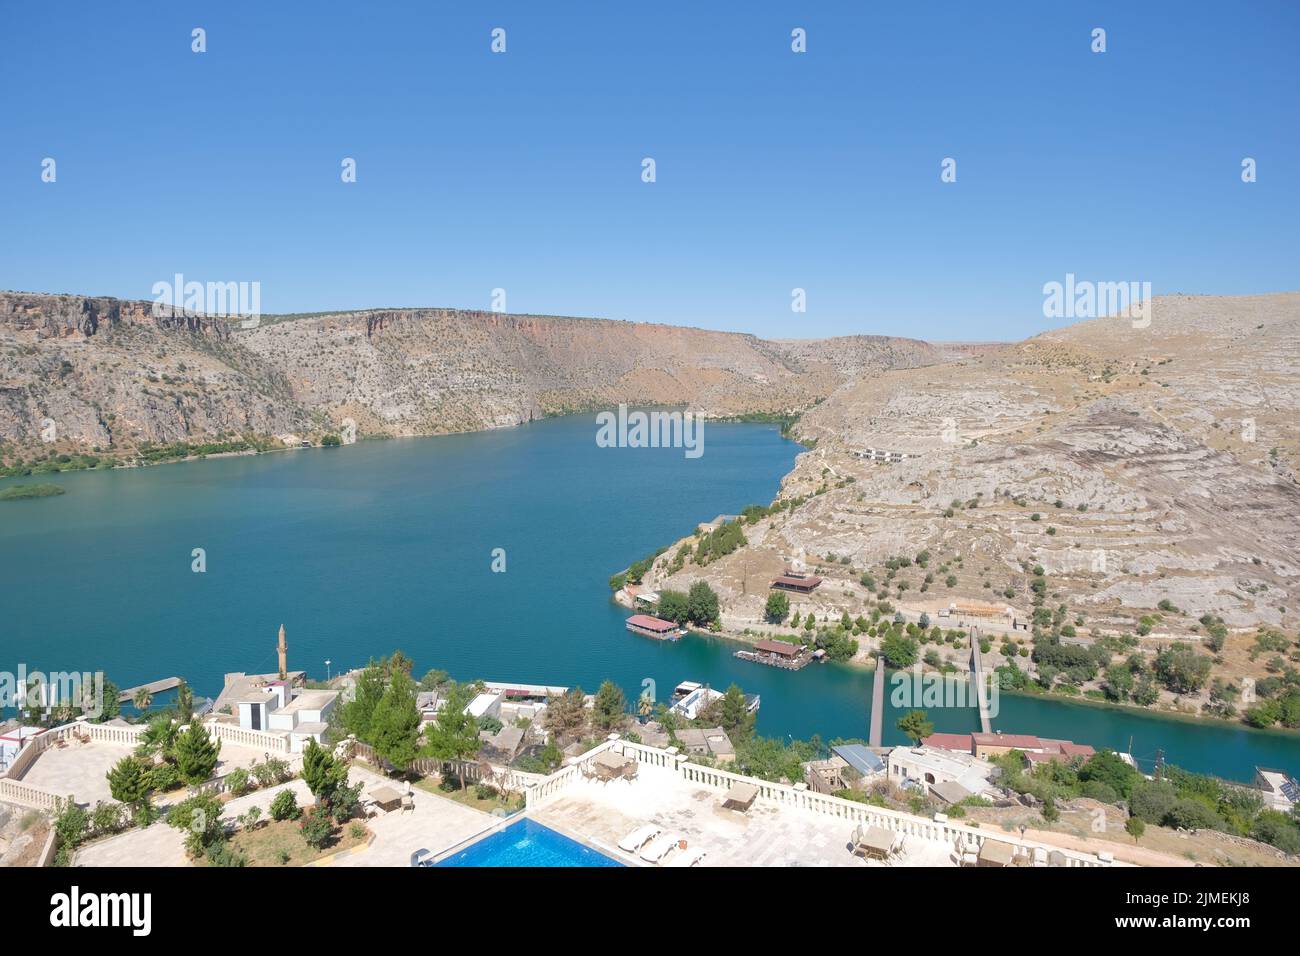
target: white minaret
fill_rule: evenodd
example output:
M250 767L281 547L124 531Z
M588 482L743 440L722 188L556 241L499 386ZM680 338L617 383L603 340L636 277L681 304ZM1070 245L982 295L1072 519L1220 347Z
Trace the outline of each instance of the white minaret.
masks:
M287 647L285 629L282 623L279 629L277 650L278 654L279 674L279 678L283 680L287 679Z

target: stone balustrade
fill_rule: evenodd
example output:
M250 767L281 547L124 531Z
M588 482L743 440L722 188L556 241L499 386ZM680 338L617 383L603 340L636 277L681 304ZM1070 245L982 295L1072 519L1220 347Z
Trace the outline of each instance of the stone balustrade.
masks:
M214 721L207 724L206 728L215 738L236 745L271 753L287 754L290 748L288 735L244 728L234 724Z
M757 787L759 800L774 805L843 820L848 825L874 826L919 839L978 851L986 839L1010 845L1036 859L1044 859L1048 852L1060 853L1066 867L1126 866L1106 858L1027 840L1008 834L952 823L944 815L931 819L816 792L803 786L775 783L689 762L686 755L625 741L610 740L583 754L577 762L545 778L527 791L527 805L530 810L561 794L582 776L580 767L602 751L612 749L635 759L641 764L674 772L687 783L723 792L740 782Z

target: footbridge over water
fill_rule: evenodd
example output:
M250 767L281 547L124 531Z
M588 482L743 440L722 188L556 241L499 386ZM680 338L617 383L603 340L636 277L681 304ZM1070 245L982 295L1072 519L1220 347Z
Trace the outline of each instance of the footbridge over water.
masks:
M990 711L988 682L984 678L979 634L977 628L972 627L970 633L971 648L970 663L971 672L970 677L978 700L981 729L983 733L992 733L992 727Z

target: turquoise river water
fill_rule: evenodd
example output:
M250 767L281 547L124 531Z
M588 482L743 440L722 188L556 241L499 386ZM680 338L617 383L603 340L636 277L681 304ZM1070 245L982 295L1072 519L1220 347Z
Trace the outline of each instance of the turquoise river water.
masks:
M871 672L845 665L817 665L792 673L734 659L735 643L697 635L666 644L628 634L606 587L608 575L708 518L772 499L799 449L767 425L708 423L704 455L688 460L681 450L598 448L593 416L574 416L478 434L379 442L134 469L0 481L0 487L33 480L62 484L68 495L0 503L0 669L105 671L120 687L179 674L202 694L215 695L226 671L273 671L277 628L287 627L290 666L316 676L354 666L398 648L416 660L416 673L437 666L459 677L594 687L608 676L634 697L650 679L662 699L681 679L740 686L763 697L758 730L771 736L866 736L871 695ZM997 729L1073 739L1149 757L1162 747L1168 762L1246 780L1257 764L1300 770L1300 735L1251 731L1237 725L1197 723L1053 699L1003 695ZM933 710L939 730L970 730L978 724L973 710ZM506 572L492 572L492 551L505 549ZM206 551L206 572L190 570L196 547ZM886 708L886 743L901 741Z

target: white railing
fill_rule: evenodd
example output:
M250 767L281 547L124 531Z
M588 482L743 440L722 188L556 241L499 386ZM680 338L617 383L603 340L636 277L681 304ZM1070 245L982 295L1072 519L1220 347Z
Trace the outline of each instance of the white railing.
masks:
M219 722L211 722L206 725L211 734L218 739L229 742L234 745L248 747L266 752L289 753L289 735L249 729L232 724Z
M689 762L686 756L627 741L615 740L605 742L584 754L574 763L545 778L527 791L527 809L532 810L564 792L581 777L581 767L601 752L610 749L636 759L638 763L674 772L688 783L724 792L740 782L757 787L759 800L782 807L840 819L848 823L878 827L917 838L978 851L986 839L1011 845L1039 859L1054 851L1061 854L1067 867L1096 867L1127 864L1110 862L1093 855L1027 840L1006 834L919 816L816 792L805 788L771 782Z
M65 796L41 787L6 778L0 778L0 801L41 810L54 810L59 802Z
M129 746L137 745L140 736L146 728L142 725L127 725L129 726L86 723L83 728L92 741Z

